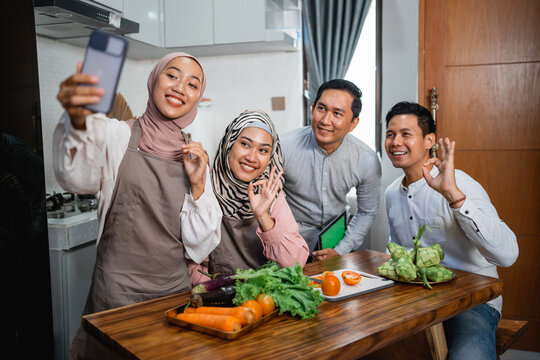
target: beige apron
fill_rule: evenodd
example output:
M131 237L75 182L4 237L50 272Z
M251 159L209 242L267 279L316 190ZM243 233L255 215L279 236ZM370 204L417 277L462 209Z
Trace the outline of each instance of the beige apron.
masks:
M88 314L156 298L190 289L190 280L181 235L180 212L184 201L185 193L189 192L191 185L182 163L168 160L137 150L141 131L138 120L133 125L128 147L120 165L110 207L105 220L104 230L99 242L91 287L83 314ZM80 328L72 344L71 351L72 358L96 358L102 360L112 354Z
M261 240L256 233L258 223L254 217L245 219L235 219L223 217L221 228L221 239L220 243L210 255L209 264L209 273L217 273L232 274L237 269L257 268L267 262L267 258L263 254L263 246Z

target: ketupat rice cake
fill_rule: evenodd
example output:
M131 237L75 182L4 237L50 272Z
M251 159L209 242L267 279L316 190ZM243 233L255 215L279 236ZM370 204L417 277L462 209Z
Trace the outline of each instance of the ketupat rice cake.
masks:
M394 263L392 259L390 259L377 268L377 272L379 275L387 277L394 280L398 280L399 278L395 270Z
M399 276L399 277L405 281L409 281L414 280L417 276L416 266L405 258L406 257L402 257L395 262L395 268L396 272Z
M416 264L420 270L422 268L427 268L436 265L440 264L439 252L436 248L430 247L420 248L417 251L416 260Z
M437 265L426 268L426 275L429 280L436 282L452 279L453 275L452 271L439 265Z

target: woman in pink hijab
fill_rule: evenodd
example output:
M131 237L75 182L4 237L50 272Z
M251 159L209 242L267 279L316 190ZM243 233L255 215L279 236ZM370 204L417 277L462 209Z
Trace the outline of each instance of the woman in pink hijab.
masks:
M79 71L61 83L58 99L66 111L55 130L53 156L54 170L60 184L64 189L80 194L95 193L98 199L98 214L100 222L96 261L84 314L101 311L188 290L190 286L189 262L201 263L220 241L221 210L211 188L207 155L199 142L186 143L183 129L196 119L197 107L205 88L205 77L200 63L193 57L184 53L173 53L166 56L155 66L147 81L149 97L145 113L137 119L126 122L108 118L103 114L93 113L83 106L98 101L104 90L82 84L96 84L98 79ZM72 343L71 358L102 357L106 350L89 337L81 327Z

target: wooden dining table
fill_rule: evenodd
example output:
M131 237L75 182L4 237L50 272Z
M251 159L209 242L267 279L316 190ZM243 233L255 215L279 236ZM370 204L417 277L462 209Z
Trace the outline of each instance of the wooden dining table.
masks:
M432 290L419 285L396 282L390 287L336 302L324 301L319 307L319 313L313 318L303 320L285 313L275 317L235 340L226 340L170 324L166 317L166 311L186 302L190 292L177 294L102 312L82 316L82 326L94 337L125 358L152 359L298 359L358 359L425 330L451 317L497 297L503 292L503 280L457 270L453 270L457 276L449 282L434 285ZM388 259L390 255L370 250L361 250L338 257L305 265L304 274L309 275L346 268L376 274L376 268Z

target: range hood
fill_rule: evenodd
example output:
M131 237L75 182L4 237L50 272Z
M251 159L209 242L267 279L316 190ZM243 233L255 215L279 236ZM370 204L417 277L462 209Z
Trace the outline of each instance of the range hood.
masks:
M34 11L36 30L36 34L55 39L71 39L75 38L88 37L93 30L98 29L120 35L139 32L139 23L126 19L119 15L103 8L84 2L73 0L34 0Z

